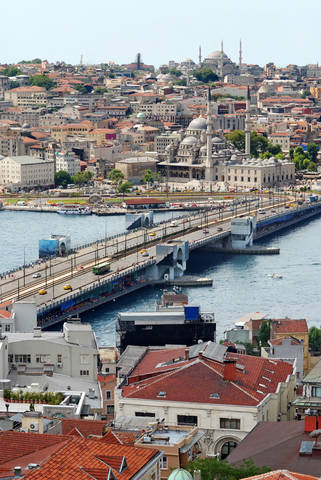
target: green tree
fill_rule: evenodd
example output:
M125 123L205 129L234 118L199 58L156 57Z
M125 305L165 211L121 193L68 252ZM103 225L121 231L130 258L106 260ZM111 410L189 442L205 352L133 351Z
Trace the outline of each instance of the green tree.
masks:
M320 351L321 347L321 329L316 327L317 326L314 326L309 329L309 347L314 351Z
M307 170L310 172L316 172L317 170L317 164L311 161L310 161L307 167Z
M54 178L56 187L61 185L61 186L65 187L72 182L72 180L70 174L67 172L62 170L57 172L56 171Z
M269 322L265 321L264 320L261 324L258 335L260 346L266 346L269 344L267 343L270 338L270 326Z
M118 169L113 169L110 173L108 177L114 184L118 184L124 179L124 175L122 171Z
M282 153L281 146L279 144L273 145L272 143L268 142L267 148L270 153L274 156L280 153Z
M178 77L182 76L182 72L179 70L175 68L171 68L173 69L169 69L169 73L174 76Z
M49 90L55 86L56 86L56 83L50 78L47 75L43 74L38 74L31 77L30 77L29 81L30 85L35 86L46 88L46 90Z
M279 153L275 155L275 158L279 160L285 159L285 155L283 153Z
M245 151L245 132L240 130L234 130L234 131L226 135L227 139L239 150L241 151Z
M305 99L305 98L310 96L311 94L309 90L304 90L302 94L301 93L301 98Z
M186 86L187 84L187 82L185 78L184 78L177 80L173 81L173 85L180 86Z
M79 93L84 94L91 93L91 92L93 89L94 88L90 85L78 84L80 85L75 85L73 88L77 90Z
M94 93L101 94L105 93L107 92L107 88L103 87L95 87L94 89Z
M22 73L22 71L17 67L11 65L11 66L6 67L5 69L1 71L1 74L7 76L11 77L19 75L23 74Z
M77 185L82 185L86 183L92 178L93 174L93 173L87 170L84 172L80 172L80 171L75 174L76 175L72 177L72 182L76 184Z
M203 83L214 82L218 81L220 79L219 78L210 68L206 67L205 67L201 69L202 70L192 72L192 75L199 81Z
M252 355L253 356L257 355L254 349L254 347L252 343L248 342L241 342L244 346L246 350L246 354L248 355Z
M132 187L132 183L128 181L121 183L118 188L118 192L124 195L126 193L130 191Z
M149 184L153 184L154 182L154 177L152 171L150 169L146 169L144 172L144 176L143 178L145 183Z
M23 60L18 63L20 64L41 64L42 62L43 61L39 58L34 58L36 59L28 60Z
M299 146L295 148L294 155L305 155L305 153L303 147Z
M292 147L290 147L289 152L290 159L293 160L294 154L294 148Z
M317 161L317 156L319 148L317 144L313 143L309 143L311 144L308 144L307 149L308 155L312 162L316 163Z
M188 463L185 468L193 475L195 470L200 470L202 480L238 480L243 478L250 477L270 471L269 467L257 467L251 460L243 462L240 466L231 466L224 459L223 461L212 457L206 458L198 458L193 461Z

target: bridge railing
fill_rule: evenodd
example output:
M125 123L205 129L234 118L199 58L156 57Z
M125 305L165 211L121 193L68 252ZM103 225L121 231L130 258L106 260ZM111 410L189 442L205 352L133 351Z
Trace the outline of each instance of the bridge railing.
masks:
M151 260L148 260L140 265L136 265L129 267L121 272L112 275L104 280L95 280L92 285L82 288L76 293L71 294L67 296L62 299L52 302L48 305L39 308L37 313L41 315L43 313L47 312L56 308L65 303L77 298L81 295L86 294L97 289L107 285L122 278L130 273L134 273L143 269L156 263L155 259Z

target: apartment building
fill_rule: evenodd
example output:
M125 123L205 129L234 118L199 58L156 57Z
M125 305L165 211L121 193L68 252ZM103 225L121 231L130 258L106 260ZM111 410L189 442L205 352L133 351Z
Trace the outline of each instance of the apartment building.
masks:
M6 91L4 95L5 100L12 102L14 106L43 106L47 104L47 92L45 88L36 86L22 86Z
M6 186L12 185L16 188L28 188L49 186L54 184L54 180L55 166L53 161L46 160L39 158L26 155L20 156L10 156L0 159L0 184Z
M81 170L80 161L79 157L73 152L72 151L68 151L66 152L57 152L56 155L56 172L60 171L64 171L68 173L72 176L73 176L78 172Z

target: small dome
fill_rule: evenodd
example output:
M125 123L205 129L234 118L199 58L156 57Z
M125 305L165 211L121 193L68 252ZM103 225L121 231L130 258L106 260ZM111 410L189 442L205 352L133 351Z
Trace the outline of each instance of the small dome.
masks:
M145 113L141 112L140 111L137 115L137 118L145 118Z
M197 141L196 137L192 136L188 136L186 137L185 137L183 141L182 140L181 144L188 145L192 145L197 143Z
M218 51L214 51L209 54L206 58L207 59L220 59L221 57L221 52L219 49ZM226 59L228 58L226 54L223 51L223 58Z
M173 470L170 475L169 474L168 480L192 480L193 478L191 474L186 470L181 468L176 468L178 469Z
M202 117L198 117L198 118L193 119L190 123L187 129L188 130L204 130L207 128L207 124L206 119Z
M213 137L212 140L213 143L223 143L223 140L221 138L217 137Z

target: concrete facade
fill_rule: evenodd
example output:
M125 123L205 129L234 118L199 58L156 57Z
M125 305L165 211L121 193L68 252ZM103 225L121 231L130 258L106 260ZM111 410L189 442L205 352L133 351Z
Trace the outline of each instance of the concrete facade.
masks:
M42 186L49 186L54 184L54 177L55 169L53 161L49 161L34 157L25 155L25 156L6 157L0 160L0 185L12 185L23 188Z

